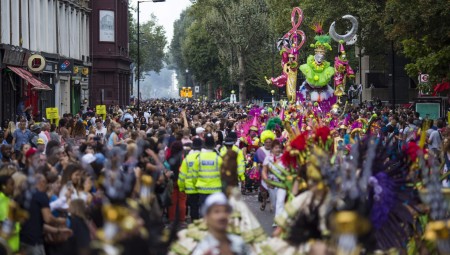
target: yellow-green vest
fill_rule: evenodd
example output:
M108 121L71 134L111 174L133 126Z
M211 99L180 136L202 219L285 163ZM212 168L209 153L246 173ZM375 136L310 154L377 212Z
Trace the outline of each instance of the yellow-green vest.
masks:
M245 160L244 156L243 151L239 149L236 145L233 145L232 150L236 152L237 154L237 165L238 177L240 181L244 181L245 179ZM224 157L227 151L227 147L225 146L224 146L220 149L220 153L221 157Z
M196 152L189 153L184 159L181 165L178 180L179 191L184 192L187 194L197 194L197 191L195 187L193 182L194 176L194 164L198 164L198 160L200 152L196 150Z
M196 189L198 194L211 194L222 191L222 187L220 170L222 163L222 159L214 150L209 152L201 152L198 157L198 161L194 164L194 174L193 183Z

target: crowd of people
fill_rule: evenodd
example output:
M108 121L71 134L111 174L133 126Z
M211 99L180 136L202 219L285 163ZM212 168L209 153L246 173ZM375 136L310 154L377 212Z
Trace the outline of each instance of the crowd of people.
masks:
M439 249L449 250L448 240L442 241L437 233L435 250L426 246L422 238L428 228L424 218L429 217L430 222L448 220L449 212L444 198L437 195L442 188L449 188L450 147L446 119L431 120L410 109L399 107L393 110L378 103L334 106L329 113L312 104L242 105L219 102L182 101L172 99L141 102L142 108L111 106L103 117L91 109L74 114L66 114L54 123L34 119L29 115L19 115L16 120L4 120L0 134L0 196L1 248L13 254L201 254L356 254L395 249L402 254L414 244L416 254L432 254ZM274 214L273 233L265 233L261 225L240 197L257 193L261 211ZM426 188L433 197L421 200L418 195Z

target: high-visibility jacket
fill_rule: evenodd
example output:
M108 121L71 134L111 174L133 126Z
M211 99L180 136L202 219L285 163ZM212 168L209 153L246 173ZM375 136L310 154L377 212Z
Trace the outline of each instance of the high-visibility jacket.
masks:
M13 252L17 252L19 251L20 243L20 238L19 234L21 229L21 226L19 222L16 222L14 226L13 233L7 238L7 242L9 246ZM0 192L0 221L3 222L7 220L9 216L9 212L10 198L5 195L4 193Z
M193 183L194 173L194 165L198 160L198 156L199 158L200 151L193 151L187 155L186 156L182 162L178 178L178 185L179 189L181 192L185 192L187 194L197 194L197 191Z
M238 177L240 181L244 181L245 179L245 160L243 151L240 149L235 145L233 145L232 150L236 152L237 154L237 165ZM226 146L224 146L220 149L220 153L221 157L224 157L228 150Z
M198 194L211 194L222 191L222 186L220 170L222 163L222 158L214 151L203 151L199 153L198 160L194 164L193 169L194 177L192 181L196 189Z

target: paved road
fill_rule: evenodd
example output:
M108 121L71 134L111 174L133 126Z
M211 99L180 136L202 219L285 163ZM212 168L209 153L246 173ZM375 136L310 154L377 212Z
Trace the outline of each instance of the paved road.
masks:
M253 194L247 195L242 196L243 201L247 204L255 216L259 221L268 236L272 234L273 230L272 223L273 225L274 212L271 213L269 209L269 205L266 206L265 211L261 211L260 208L260 204L258 201L258 197L257 192L254 192Z

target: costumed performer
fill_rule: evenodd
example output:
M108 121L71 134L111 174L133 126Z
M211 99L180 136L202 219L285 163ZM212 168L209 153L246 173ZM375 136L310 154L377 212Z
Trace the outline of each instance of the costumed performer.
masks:
M283 73L278 77L269 79L265 77L266 81L269 85L272 84L280 88L286 86L286 92L288 99L291 103L296 101L297 76L298 68L298 64L299 50L303 45L306 39L306 37L303 31L299 29L303 19L303 15L302 10L298 7L294 7L291 14L291 19L292 29L288 32L281 38L279 40L277 45L281 55L282 56L281 65L283 69ZM299 42L299 37L302 39Z
M306 78L299 90L297 95L297 99L302 102L308 101L317 102L323 112L328 112L331 108L332 105L336 103L336 98L334 95L334 91L329 84L331 79L334 74L334 68L330 66L330 62L325 60L326 52L328 50L332 50L330 43L330 37L324 34L322 27L322 24L318 23L313 26L316 35L314 39L316 40L315 44L311 44L311 47L315 49L315 55L308 56L307 63L300 66L300 70Z
M335 87L335 95L338 97L345 95L345 87L347 78L354 78L354 72L350 66L344 48L344 43L347 43L348 45L353 44L356 42L355 36L358 29L358 22L356 18L350 15L346 15L341 18L348 19L352 24L352 28L348 33L344 35L340 35L336 33L335 28L335 22L332 23L329 30L330 37L334 40L339 43L339 55L335 59L334 67L335 69L334 83Z
M275 139L276 137L274 133L270 130L266 130L261 133L261 141L263 145L259 148L258 149L255 154L254 160L258 165L260 170L262 171L262 166L264 162L266 157L269 156L272 148L272 143ZM262 180L261 179L260 191L259 195L261 204L260 209L262 211L264 211L266 206L267 200L269 196L267 184Z

